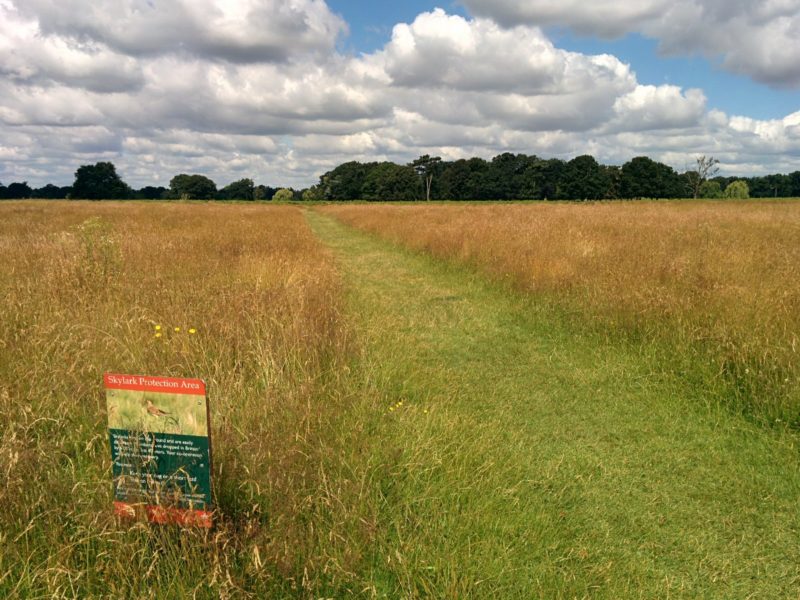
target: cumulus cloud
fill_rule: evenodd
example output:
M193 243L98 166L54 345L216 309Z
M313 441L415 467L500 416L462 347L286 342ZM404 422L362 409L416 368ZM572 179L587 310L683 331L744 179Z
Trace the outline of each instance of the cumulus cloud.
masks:
M634 90L616 99L614 103L615 117L608 125L618 130L637 131L671 130L695 127L702 121L706 111L706 97L700 89L691 89L684 92L677 86L667 85L658 86L646 85L637 85Z
M774 86L800 87L800 0L642 0L635 2L624 0L597 0L588 3L580 0L463 0L463 4L475 14L493 19L507 27L517 26L522 23L536 26L552 25L568 27L582 34L617 37L630 32L638 32L659 41L662 52L669 54L699 53L720 61L726 69Z
M321 173L346 160L392 160L404 163L425 152L451 159L510 151L568 158L587 152L608 163L620 163L643 153L682 169L699 152L719 157L730 171L795 170L793 163L800 154L800 113L768 122L709 110L702 90L641 85L628 65L611 55L588 55L559 49L538 26L518 24L518 17L466 18L435 9L395 28L383 49L356 56L339 53L334 45L347 26L320 0L265 1L245 0L143 1L77 0L0 0L0 181L27 180L33 184L70 183L77 165L112 159L128 182L136 186L166 184L176 172L203 172L222 184L247 175L262 183L301 186L312 184ZM635 9L619 3L618 22L637 23L653 18L646 3ZM616 3L606 0L600 3L611 11Z
M282 62L299 53L311 51L330 51L339 35L347 30L344 21L330 10L323 0L172 0L166 3L148 0L12 0L21 15L36 19L42 34L59 36L87 44L102 44L117 52L132 56L153 56L176 53L238 63Z

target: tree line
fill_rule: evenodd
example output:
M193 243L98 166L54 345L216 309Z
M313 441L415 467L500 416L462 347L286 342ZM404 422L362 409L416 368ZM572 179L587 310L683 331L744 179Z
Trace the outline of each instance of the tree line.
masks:
M667 165L643 156L634 158L621 166L602 165L591 155L582 155L571 160L545 159L532 155L504 153L489 160L474 158L446 162L437 157L423 156L404 166L389 162L347 162L322 175L318 184L305 192L311 199L330 200L531 200L588 200L654 198L697 198L800 197L800 172L754 177L718 177L718 161L712 157L698 157L692 167L681 174Z
M117 200L124 199L156 200L165 199L234 200L285 200L302 199L302 193L291 189L270 187L263 185L255 185L252 179L246 178L231 183L218 189L214 181L203 175L179 174L172 178L169 187L157 186L146 186L136 190L125 183L117 172L114 164L110 162L99 162L93 165L84 165L78 168L73 185L61 187L49 184L39 188L32 188L25 182L15 182L6 187L0 184L0 199L22 199L26 198L59 199Z
M33 190L26 182L14 182L7 186L0 185L0 198L145 199L253 200L356 200L379 201L450 200L589 200L650 198L733 198L800 197L800 172L752 177L718 177L718 161L712 157L698 157L692 167L681 173L669 166L644 156L634 158L621 166L602 165L591 155L582 155L568 161L541 158L534 155L503 153L489 160L474 158L447 161L426 154L405 165L388 162L346 162L323 174L316 185L300 190L257 185L249 178L240 179L220 188L208 177L198 174L178 174L170 180L169 187L149 186L134 190L122 180L111 161L78 167L72 186L61 187L50 184Z

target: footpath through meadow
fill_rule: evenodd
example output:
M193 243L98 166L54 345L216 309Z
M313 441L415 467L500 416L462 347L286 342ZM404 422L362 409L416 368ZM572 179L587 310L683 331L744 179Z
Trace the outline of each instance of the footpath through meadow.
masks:
M564 324L549 308L487 281L469 270L409 252L347 227L317 211L305 213L316 235L335 252L347 286L349 311L363 351L357 368L373 389L386 423L370 451L381 457L387 448L397 448L392 475L378 482L381 505L373 572L366 575L380 595L398 596L533 598L796 598L800 593L800 463L794 435L763 429L721 409L707 406L702 391L657 372L641 348L608 342Z

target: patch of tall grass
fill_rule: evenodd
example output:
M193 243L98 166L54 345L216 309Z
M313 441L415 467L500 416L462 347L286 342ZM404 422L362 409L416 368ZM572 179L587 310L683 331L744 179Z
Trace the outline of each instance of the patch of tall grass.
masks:
M142 597L162 598L302 595L349 590L373 531L358 453L350 449L348 461L342 461L343 447L359 440L357 427L345 422L359 406L342 382L347 378L348 328L342 319L340 281L330 256L314 238L298 208L179 204L6 202L0 205L0 564L0 597ZM103 371L204 378L209 386L215 463L213 491L219 512L215 529L209 532L117 523L111 514L112 488L102 376Z
M569 204L559 203L471 205L335 205L321 209L350 225L438 257L470 265L492 277L566 309L581 324L589 323L612 336L631 336L660 352L666 367L703 380L715 396L759 420L800 427L800 203L793 201L727 202L645 202Z

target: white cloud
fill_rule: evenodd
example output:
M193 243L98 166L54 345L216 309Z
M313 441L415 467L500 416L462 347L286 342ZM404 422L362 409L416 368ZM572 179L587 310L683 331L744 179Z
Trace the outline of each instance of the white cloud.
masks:
M475 14L493 19L507 27L523 24L538 26L552 25L568 27L582 34L616 37L633 31L659 40L662 52L675 55L698 53L714 59L719 58L723 66L732 72L746 75L757 81L777 86L800 87L800 0L636 0L596 0L590 3L579 0L463 0L463 4Z
M166 2L144 0L11 0L21 14L37 20L42 34L59 36L88 44L103 44L115 51L132 56L154 56L166 54L185 54L238 63L282 62L301 53L315 51L327 52L332 49L338 36L347 30L343 20L331 12L323 0L173 0Z
M677 86L665 85L660 86L638 85L634 90L617 98L614 104L615 118L610 124L612 128L630 131L653 131L667 129L678 129L695 127L700 123L705 113L707 99L700 89L691 89L684 92Z
M795 170L800 150L800 112L781 120L761 121L708 109L703 91L640 84L628 65L611 55L590 56L560 49L536 26L501 27L493 19L456 17L439 10L419 15L412 23L397 25L384 48L361 57L336 52L335 39L346 27L321 0L282 2L211 0L162 3L67 0L0 0L0 181L23 180L68 184L79 164L111 159L132 185L166 184L177 172L202 172L222 185L246 175L264 183L301 186L312 184L320 174L345 160L409 160L426 152L450 159L512 151L567 158L590 152L603 162L620 163L643 153L682 169L697 154L714 154L730 172ZM628 23L644 19L645 9L619 4L620 19Z

